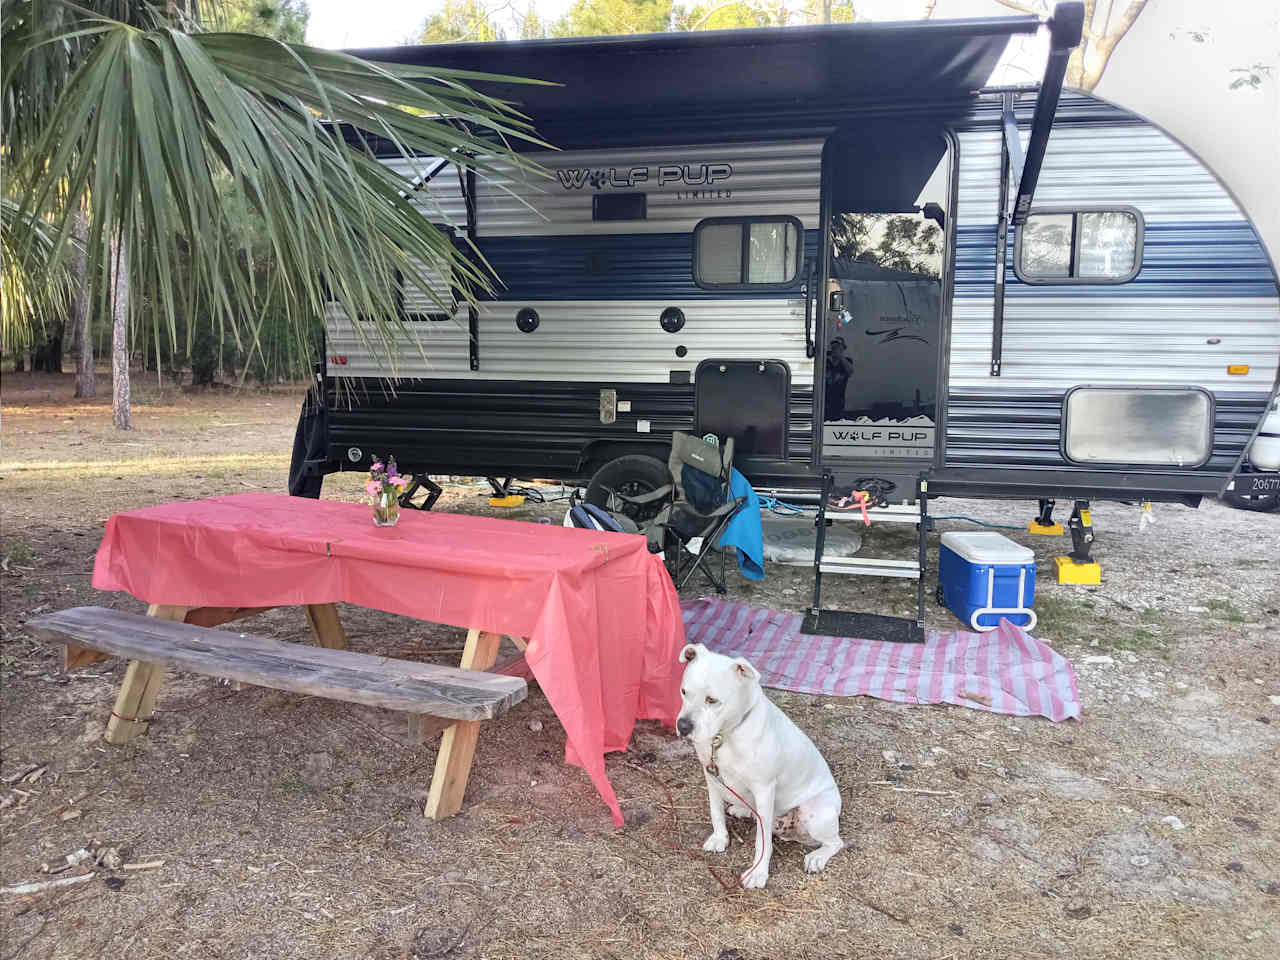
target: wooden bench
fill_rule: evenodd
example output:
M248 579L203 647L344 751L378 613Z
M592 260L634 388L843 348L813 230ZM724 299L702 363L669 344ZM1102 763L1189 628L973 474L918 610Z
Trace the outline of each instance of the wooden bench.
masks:
M126 657L131 661L105 736L112 743L123 743L147 731L165 668L174 667L204 675L235 680L259 686L452 720L443 737L424 814L432 818L448 817L459 810L470 770L480 723L498 716L527 697L527 683L521 678L491 673L473 667L492 665L500 636L471 630L461 668L414 662L326 647L291 643L185 622L179 617L145 616L99 607L75 607L27 621L26 628L41 639L68 647L63 662L70 668L106 656Z

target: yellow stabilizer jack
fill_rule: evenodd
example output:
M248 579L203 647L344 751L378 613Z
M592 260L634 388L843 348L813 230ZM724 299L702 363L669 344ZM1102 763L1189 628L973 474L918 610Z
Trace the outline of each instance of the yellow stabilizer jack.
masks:
M1045 525L1033 520L1028 523L1028 531L1032 534L1059 536L1064 535L1064 529L1060 523L1056 522Z
M510 495L503 497L492 497L488 500L491 506L502 508L512 508L520 506L525 503L525 497L522 495Z
M1057 566L1058 582L1062 584L1095 585L1101 585L1101 567L1097 562L1079 563L1068 556L1059 556L1054 558Z

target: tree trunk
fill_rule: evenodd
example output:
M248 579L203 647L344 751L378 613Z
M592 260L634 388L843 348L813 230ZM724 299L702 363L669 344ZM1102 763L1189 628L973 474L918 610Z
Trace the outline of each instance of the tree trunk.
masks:
M70 371L74 372L80 352L80 346L83 330L78 321L75 307L74 290L70 308L65 323L65 335L63 341L63 352L61 366L63 372ZM68 268L71 280L74 284L75 276L73 271L74 265L74 255Z
M74 287L71 323L76 362L75 398L90 398L96 396L96 385L94 371L94 346L92 333L87 261L88 227L86 213L82 205L77 213L73 228L73 237L77 245L73 248L71 270Z
M112 337L113 419L114 426L119 430L131 430L131 422L128 335L129 295L128 258L127 249L113 243L112 258L112 294L110 298L113 318Z
M1103 35L1095 38L1089 50L1081 58L1081 72L1078 82L1079 88L1090 92L1096 87L1102 76L1117 45L1132 27L1145 7L1147 0L1131 0L1116 22L1112 23L1111 12L1109 8Z
M32 354L32 372L41 371L51 373L61 373L61 365L62 345L66 321L64 317L56 326L50 323L50 328L43 338L34 348Z

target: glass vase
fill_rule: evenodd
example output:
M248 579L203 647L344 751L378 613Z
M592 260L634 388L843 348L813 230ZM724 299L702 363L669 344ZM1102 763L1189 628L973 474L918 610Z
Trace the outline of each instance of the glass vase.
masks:
M373 515L375 526L386 527L394 526L398 521L400 509L398 499L394 494L384 492L373 499Z

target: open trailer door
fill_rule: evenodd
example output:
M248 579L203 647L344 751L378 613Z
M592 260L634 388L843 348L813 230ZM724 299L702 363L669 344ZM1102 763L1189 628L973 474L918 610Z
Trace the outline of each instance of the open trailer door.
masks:
M953 153L941 122L878 122L847 124L828 144L825 161L830 196L828 297L826 302L821 415L822 465L840 477L872 478L882 499L898 502L914 500L916 477L932 465L936 441L939 354L943 327L943 288L947 257L946 224Z

